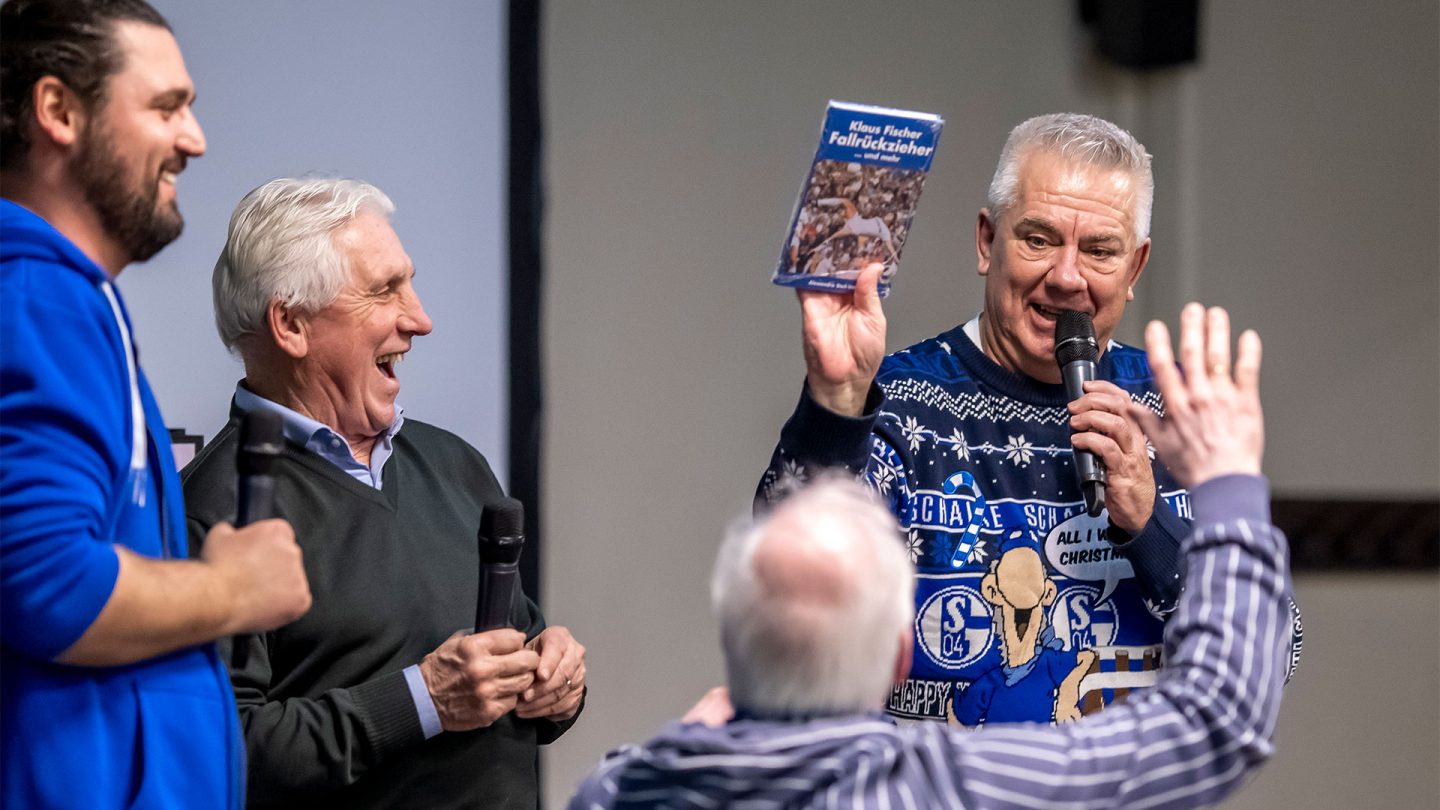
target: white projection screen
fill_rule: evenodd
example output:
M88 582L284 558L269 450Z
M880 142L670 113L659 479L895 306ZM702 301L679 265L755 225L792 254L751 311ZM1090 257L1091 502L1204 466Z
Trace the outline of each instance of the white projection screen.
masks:
M169 425L210 440L226 421L232 389L244 370L222 347L213 325L209 280L234 206L247 191L274 177L313 174L355 177L375 184L395 200L394 226L417 269L416 285L435 330L417 339L399 372L406 415L453 431L484 452L502 482L507 482L507 200L506 7L500 0L429 0L419 4L378 0L247 0L155 0L175 31L198 92L195 110L207 137L207 153L180 175L178 199L187 224L181 238L148 263L127 268L119 280L135 321L142 358Z

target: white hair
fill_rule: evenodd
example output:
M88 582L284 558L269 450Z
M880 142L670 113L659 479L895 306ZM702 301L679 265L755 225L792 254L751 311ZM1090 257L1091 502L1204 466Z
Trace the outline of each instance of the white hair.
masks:
M873 493L852 479L827 476L786 500L754 525L732 528L721 548L712 580L712 601L720 626L730 692L735 706L763 714L829 714L881 709L889 692L902 635L913 620L914 572L893 516L877 503ZM761 547L817 557L826 568L815 572L832 592L818 595L766 581L755 560Z
M211 283L216 327L226 348L239 354L243 338L266 333L268 310L273 300L305 312L317 312L335 301L350 277L348 258L334 243L334 235L363 213L389 218L395 208L390 198L374 186L351 178L277 178L249 192L238 204L230 219L226 243L215 265Z
M1110 122L1094 116L1070 113L1058 113L1031 118L1016 126L1008 136L988 192L987 204L992 220L998 221L1004 211L1014 204L1018 193L1020 165L1024 157L1036 151L1058 155L1071 160L1102 168L1125 170L1135 179L1136 207L1134 215L1137 242L1143 242L1149 235L1154 193L1154 182L1150 156L1145 149L1130 133Z

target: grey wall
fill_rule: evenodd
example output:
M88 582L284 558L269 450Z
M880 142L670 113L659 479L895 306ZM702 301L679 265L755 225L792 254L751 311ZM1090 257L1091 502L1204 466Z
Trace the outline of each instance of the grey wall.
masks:
M1229 307L1239 325L1258 327L1266 341L1264 395L1269 421L1267 466L1278 494L1435 495L1440 492L1440 66L1440 17L1434 0L1357 5L1334 0L1306 4L1208 3L1200 66L1139 78L1095 63L1066 3L776 3L754 0L713 3L628 0L620 3L547 3L542 38L548 196L546 231L546 612L588 644L592 693L583 722L547 752L549 797L555 805L608 747L645 738L723 677L706 595L708 571L724 523L743 510L803 380L794 296L767 283L793 201L811 156L826 98L837 98L938 112L948 123L887 312L893 349L944 330L979 309L981 285L974 272L973 223L1005 132L1026 116L1063 109L1093 112L1132 128L1156 156L1157 192L1153 259L1120 336L1133 342L1148 317L1173 318L1191 296ZM1306 661L1287 695L1276 760L1232 806L1430 806L1440 794L1440 647L1433 623L1440 612L1440 579L1425 575L1300 577L1296 588L1307 618Z
M179 181L179 201L187 222L184 235L147 265L129 268L121 277L146 368L169 424L211 438L227 419L229 398L244 369L226 353L214 331L209 280L232 210L243 194L271 178L310 173L356 177L376 184L397 203L393 224L416 266L418 291L435 325L433 334L418 339L399 372L404 387L399 400L409 415L453 430L484 451L503 481L506 471L506 414L505 25L501 1L430 0L420 6L392 2L187 0L160 4L175 31L197 91L196 111L208 139L208 155L192 162Z

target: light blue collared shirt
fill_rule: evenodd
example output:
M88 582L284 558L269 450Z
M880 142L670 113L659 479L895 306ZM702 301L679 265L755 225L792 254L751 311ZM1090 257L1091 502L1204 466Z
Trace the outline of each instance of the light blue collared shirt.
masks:
M245 413L268 411L278 414L282 421L284 436L330 462L360 482L377 489L382 489L383 467L393 452L393 439L403 425L403 408L396 403L394 421L377 439L371 451L368 467L355 458L346 440L328 426L248 390L238 383L234 397L236 408ZM426 739L438 735L443 729L439 716L417 665L405 667L403 672Z
M249 391L243 385L237 385L234 399L237 408L243 412L267 411L275 413L281 417L285 437L326 459L358 481L377 489L382 488L382 475L384 465L393 452L393 438L403 426L403 409L397 402L394 421L377 439L371 451L369 465L363 464L354 457L346 440L329 426Z

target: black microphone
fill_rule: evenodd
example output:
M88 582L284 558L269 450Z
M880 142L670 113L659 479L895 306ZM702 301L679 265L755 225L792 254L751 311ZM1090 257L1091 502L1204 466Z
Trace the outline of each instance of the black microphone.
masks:
M238 503L234 525L238 528L275 516L274 496L275 488L273 468L283 451L283 434L282 419L276 412L256 411L244 415L239 428L239 448L236 458L238 481ZM231 660L233 669L244 669L248 660L248 645L243 639L233 640Z
M240 447L236 459L238 479L238 506L234 525L238 528L274 516L274 489L273 467L283 451L283 431L281 417L274 412L258 411L245 414L240 425L239 440Z
M1084 312L1062 311L1057 320L1055 330L1055 358L1061 372L1068 400L1074 401L1084 395L1083 382L1095 380L1095 363L1099 353L1091 316ZM1097 517L1105 507L1106 472L1102 461L1089 451L1074 450L1076 472L1081 486L1088 515Z
M480 584L474 632L478 633L505 627L512 627L511 618L518 588L518 564L524 545L523 525L524 521L524 509L521 501L503 496L497 503L488 505L483 509L478 540L480 557Z

